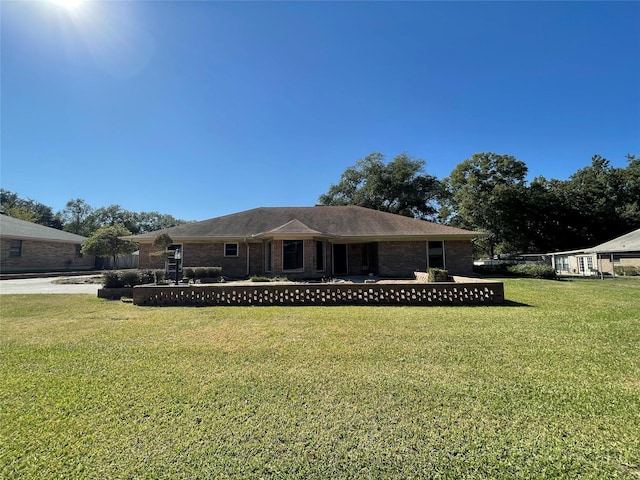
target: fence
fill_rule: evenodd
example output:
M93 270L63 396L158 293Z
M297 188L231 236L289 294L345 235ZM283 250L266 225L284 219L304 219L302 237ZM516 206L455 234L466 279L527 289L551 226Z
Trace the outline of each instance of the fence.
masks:
M133 301L134 305L155 306L276 306L302 305L313 306L346 305L420 305L424 306L457 305L487 305L504 303L504 288L502 282L474 281L467 282L421 284L417 283L395 284L292 284L229 285L138 286L133 289Z

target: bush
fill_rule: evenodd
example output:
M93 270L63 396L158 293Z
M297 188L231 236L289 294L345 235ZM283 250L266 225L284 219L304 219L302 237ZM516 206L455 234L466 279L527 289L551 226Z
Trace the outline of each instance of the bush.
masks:
M194 270L194 278L199 279L212 279L217 278L221 275L222 267L196 267L192 270Z
M183 267L182 274L184 279L194 279L195 277L194 268L190 267Z
M163 281L165 276L164 270L150 270L145 270L106 271L103 275L102 283L104 288L112 288L135 287L133 286L155 283L159 283Z
M121 288L124 286L121 277L120 272L116 271L108 271L103 274L102 283L104 288Z
M271 282L271 278L265 276L261 276L255 275L250 277L250 281L253 282Z
M141 276L139 271L135 270L125 270L127 271L121 272L120 276L122 283L124 287L133 287L141 284Z
M491 275L504 276L509 274L508 268L514 265L513 264L499 263L501 264L485 265L473 265L473 272L480 275Z
M555 270L551 265L541 264L516 264L508 267L507 272L517 276L544 279L553 279L557 278Z
M614 269L614 273L619 276L640 276L640 267L632 266L615 266Z
M446 270L435 268L428 268L428 282L446 282L450 281L448 270Z
M155 275L153 270L148 269L144 269L139 271L140 279L140 284L143 285L147 284L151 284L155 282Z
M161 269L158 269L153 271L153 275L155 283L158 284L162 283L165 279L165 271Z

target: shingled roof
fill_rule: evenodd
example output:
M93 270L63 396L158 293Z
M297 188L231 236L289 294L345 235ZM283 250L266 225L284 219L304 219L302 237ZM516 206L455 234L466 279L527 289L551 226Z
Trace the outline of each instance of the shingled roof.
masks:
M150 242L159 234L166 233L175 241L188 240L223 239L255 239L286 235L315 236L340 239L399 239L403 238L422 239L470 239L484 234L385 212L354 206L315 206L313 207L262 207L198 222L189 223L153 232L126 237L143 243Z
M36 240L54 242L77 243L81 243L87 238L82 236L45 226L15 218L2 214L0 216L0 236L6 238L28 240Z
M640 228L631 232L604 243L584 251L590 253L613 253L636 252L640 252Z

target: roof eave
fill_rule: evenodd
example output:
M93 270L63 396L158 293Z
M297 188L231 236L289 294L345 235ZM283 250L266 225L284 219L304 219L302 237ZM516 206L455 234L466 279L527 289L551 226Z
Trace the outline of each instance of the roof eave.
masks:
M1 235L2 238L7 239L23 240L32 241L48 242L53 243L61 243L82 244L87 238L81 239L55 239L39 237L28 236L18 235Z

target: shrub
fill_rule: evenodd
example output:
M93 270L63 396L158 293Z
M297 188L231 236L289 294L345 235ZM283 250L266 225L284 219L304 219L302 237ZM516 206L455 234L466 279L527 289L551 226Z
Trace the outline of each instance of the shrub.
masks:
M493 275L504 276L509 274L508 268L514 265L512 264L500 263L501 264L485 265L473 265L473 272L482 275Z
M161 269L157 269L153 271L153 275L155 283L157 284L162 283L165 279L165 271Z
M107 271L103 273L102 284L104 288L120 288L124 286L119 271Z
M193 269L194 273L194 277L195 279L199 279L206 278L207 277L206 272L207 274L207 271L205 267L196 267Z
M183 278L188 279L194 279L195 277L194 268L190 267L183 267L182 274L183 274Z
M614 268L614 272L616 275L623 276L640 276L640 267L632 266L615 266Z
M199 279L212 279L217 278L221 275L222 267L193 267L194 273L194 278Z
M102 283L104 288L120 288L153 283L159 283L163 281L165 276L164 270L151 270L148 269L144 270L107 271L103 275Z
M435 268L428 268L428 282L446 282L450 281L448 270L446 270Z
M518 276L543 279L555 279L557 276L555 270L551 265L541 264L516 264L508 267L508 273Z
M122 283L124 287L133 287L141 284L141 276L139 271L135 270L125 270L127 271L121 272L120 276Z
M261 276L255 275L250 277L250 281L253 282L271 282L271 278L265 276Z
M220 276L222 271L222 267L206 267L207 275L208 278L215 278Z
M155 282L155 278L154 271L149 269L139 270L140 280L140 284L142 285L147 284L151 284Z

